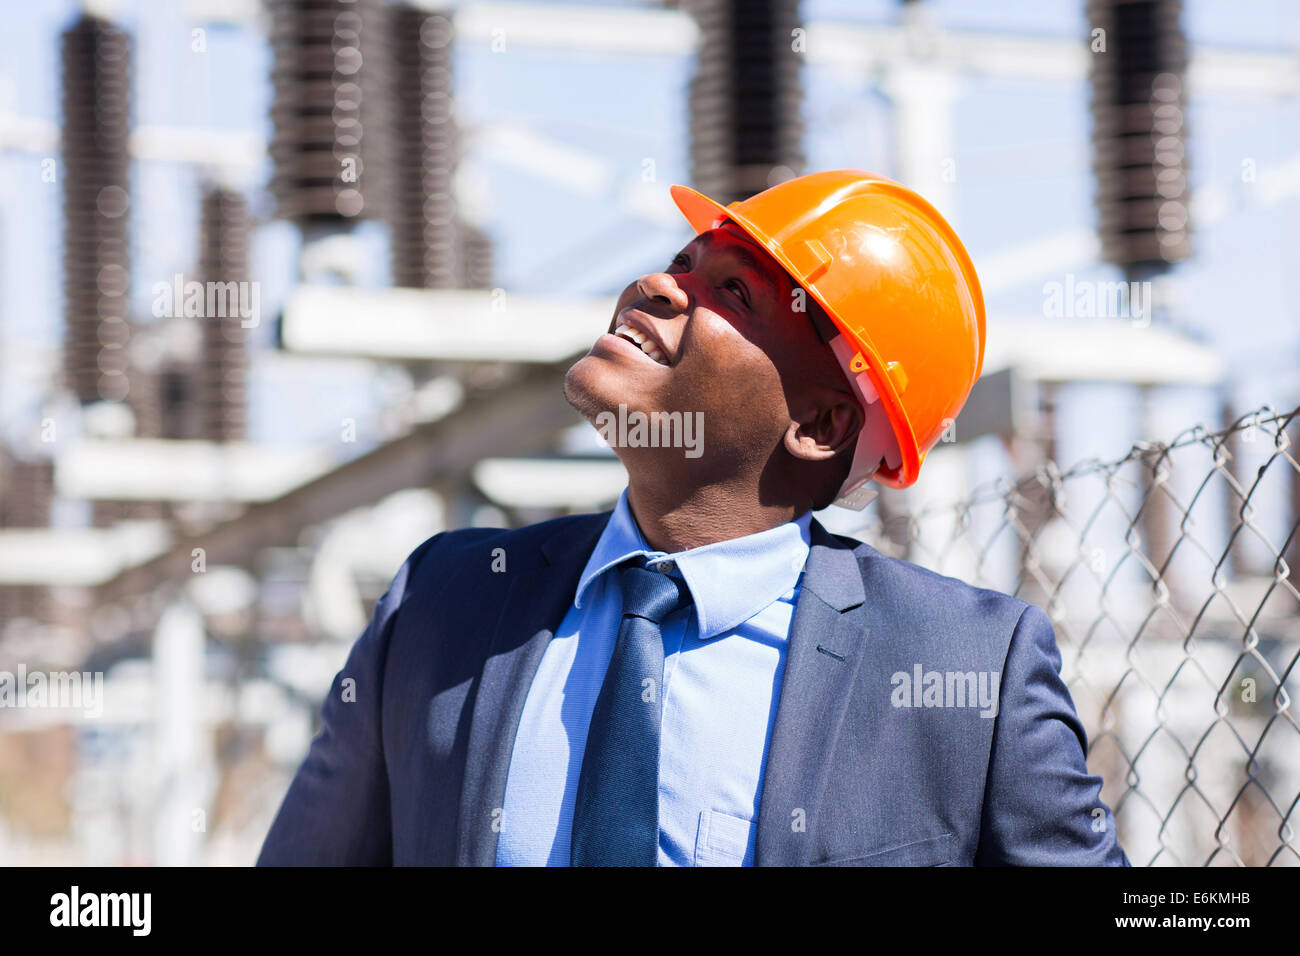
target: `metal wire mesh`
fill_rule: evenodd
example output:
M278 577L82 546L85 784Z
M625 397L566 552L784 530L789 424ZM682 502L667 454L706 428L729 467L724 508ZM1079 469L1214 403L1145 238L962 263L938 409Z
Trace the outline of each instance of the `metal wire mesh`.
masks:
M1300 685L1300 569L1300 464L1297 459L1300 408L1281 415L1266 405L1214 433L1196 425L1167 443L1141 442L1116 461L1085 461L1063 472L1050 460L1020 482L1001 481L980 488L958 503L928 506L911 514L884 507L856 535L882 551L1040 605L1053 622L1063 660L1062 673L1088 734L1088 769L1104 777L1103 799L1114 809L1121 842L1134 865L1300 865L1300 725L1291 702Z

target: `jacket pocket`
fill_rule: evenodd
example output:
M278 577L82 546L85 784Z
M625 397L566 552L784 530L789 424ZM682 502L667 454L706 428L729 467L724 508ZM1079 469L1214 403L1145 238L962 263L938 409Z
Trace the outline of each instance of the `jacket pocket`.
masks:
M954 833L945 833L938 836L841 858L818 862L812 865L819 866L938 866L950 863L955 837Z

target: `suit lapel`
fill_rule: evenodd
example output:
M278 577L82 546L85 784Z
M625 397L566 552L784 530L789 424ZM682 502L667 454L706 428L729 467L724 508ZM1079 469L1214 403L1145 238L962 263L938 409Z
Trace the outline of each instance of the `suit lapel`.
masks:
M803 582L793 617L778 708L760 799L755 861L757 867L808 864L812 843L806 830L825 790L835 743L867 645L868 619L861 571L853 551L814 520L811 525L811 548Z
M573 601L579 576L611 514L606 512L581 525L571 526L542 543L543 564L518 572L510 583L487 658L475 691L458 819L457 864L461 866L495 866L500 823L509 765L525 701L545 649Z

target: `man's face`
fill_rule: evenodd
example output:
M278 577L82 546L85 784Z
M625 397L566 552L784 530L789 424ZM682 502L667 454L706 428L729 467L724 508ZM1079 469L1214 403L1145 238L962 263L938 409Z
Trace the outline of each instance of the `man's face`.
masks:
M618 299L608 330L566 374L565 397L589 419L624 404L628 411L702 413L705 453L699 464L706 468L734 467L737 456L763 462L781 442L807 386L826 373L830 351L817 334L806 310L796 308L795 283L773 258L732 222L697 236L677 254L664 272L646 275L630 283ZM664 462L673 450L644 449Z

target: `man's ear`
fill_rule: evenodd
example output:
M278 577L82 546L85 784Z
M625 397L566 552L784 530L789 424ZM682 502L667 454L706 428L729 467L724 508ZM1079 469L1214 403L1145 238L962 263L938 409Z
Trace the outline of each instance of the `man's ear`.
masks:
M851 396L839 391L827 391L820 397L820 401L809 403L806 414L800 415L801 420L791 420L783 438L784 447L796 460L821 461L833 458L845 448L853 445L864 423L863 413L859 404Z

